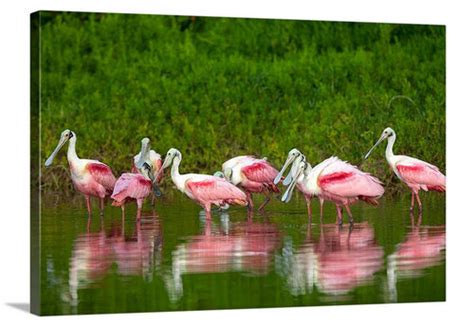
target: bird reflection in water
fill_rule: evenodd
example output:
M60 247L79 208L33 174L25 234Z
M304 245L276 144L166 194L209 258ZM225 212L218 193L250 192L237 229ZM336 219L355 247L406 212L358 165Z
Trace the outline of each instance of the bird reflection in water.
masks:
M247 221L229 223L228 212L220 212L220 226L212 226L212 221L208 219L202 220L204 226L202 235L190 236L172 252L172 268L170 274L165 279L171 300L175 302L180 299L183 294L183 288L182 277L189 274L231 272L240 272L252 275L266 275L272 266L274 254L281 243L281 236L276 225L268 222L253 222L253 213L249 211Z
M121 225L113 223L111 230L105 231L102 219L100 230L96 232L90 232L90 227L88 223L87 232L78 236L75 240L69 266L69 287L67 293L62 298L73 306L77 306L79 299L78 290L93 287L95 283L99 281L112 271L112 267L116 265L118 274L124 276L142 276L147 281L151 280L154 270L160 265L162 248L162 230L159 220L154 217L142 217L141 222L137 222L131 235L127 237L123 219Z
M281 254L276 261L276 268L278 273L287 280L287 284L292 295L297 296L311 293L316 289L328 296L328 300L342 299L350 293L354 288L371 282L374 278L374 274L383 267L383 249L376 243L373 228L369 223L365 222L351 226L320 225L320 231L319 240L314 240L312 234L312 224L308 223L307 238L302 245L295 249L290 239L286 240Z
M439 265L443 263L445 259L446 235L444 225L438 226L421 226L422 220L422 215L420 214L416 223L413 213L410 214L411 226L411 230L407 235L405 240L401 243L397 245L397 250L392 254L387 257L387 274L388 302L397 302L398 298L397 289L397 281L405 279L420 277L425 269Z

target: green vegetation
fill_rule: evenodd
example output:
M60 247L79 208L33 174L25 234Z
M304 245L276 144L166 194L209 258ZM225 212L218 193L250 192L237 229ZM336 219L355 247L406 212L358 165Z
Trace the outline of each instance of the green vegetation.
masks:
M141 137L149 136L154 149L163 154L171 147L179 148L183 154L182 171L212 173L228 158L243 154L265 156L279 168L291 148L298 147L314 164L333 154L360 166L363 156L387 126L394 128L398 135L395 152L412 155L445 168L445 27L438 26L316 22L300 21L103 14L41 13L41 154L43 162L54 148L63 129L70 128L78 134L77 150L80 157L98 159L110 165L117 175L129 169L133 155L139 151ZM54 168L43 170L43 186L49 191L72 191L64 159L60 156ZM394 191L402 187L388 170L381 146L362 167L378 176Z

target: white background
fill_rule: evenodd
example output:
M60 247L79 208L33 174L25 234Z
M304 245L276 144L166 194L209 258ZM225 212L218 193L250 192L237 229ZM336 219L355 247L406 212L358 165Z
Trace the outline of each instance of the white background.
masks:
M236 326L244 324L275 325L302 324L313 326L327 324L334 326L342 325L427 326L445 326L450 324L473 325L473 299L474 198L471 190L473 185L473 93L473 22L474 10L468 6L469 1L405 1L326 0L322 2L293 0L264 2L255 0L223 1L163 1L137 0L133 1L107 0L46 1L40 0L21 1L3 0L1 6L0 95L0 138L1 142L0 185L2 213L0 228L0 321L2 326L22 323L50 326L82 326L86 324L112 323L118 326L134 324L178 325L185 324L213 326ZM346 306L251 310L234 310L198 312L132 314L52 317L39 318L19 309L29 302L29 13L38 10L93 11L274 18L297 18L323 20L447 24L447 173L448 177L447 210L448 239L447 262L447 303Z

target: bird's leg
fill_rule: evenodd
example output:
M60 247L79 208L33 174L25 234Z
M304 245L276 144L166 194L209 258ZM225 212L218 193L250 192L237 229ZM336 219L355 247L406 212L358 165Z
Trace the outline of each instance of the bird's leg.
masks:
M415 226L414 219L414 215L412 210L410 210L410 217L411 227L413 230Z
M269 203L270 199L270 197L266 197L266 198L262 204L260 206L258 210L261 211L263 210L265 206Z
M139 221L141 220L142 209L143 199L137 199L137 213L136 220Z
M100 215L103 216L104 214L104 198L100 198Z
M248 222L252 222L253 220L253 212L249 210L247 213L247 218Z
M151 206L154 207L155 206L155 202L156 198L154 194L152 192L151 197Z
M342 226L343 222L343 217L342 208L338 205L336 206L337 210L338 218L337 224L340 226Z
M252 194L249 192L247 191L245 192L247 197L248 207L249 210L253 210L254 207L252 198Z
M410 212L413 212L414 210L415 193L413 190L412 192L411 199L411 203Z
M308 240L311 240L312 228L312 219L313 218L309 219L307 227L307 232L306 236Z
M91 208L90 197L89 195L85 195L87 209L88 211L88 216L91 217Z
M422 219L422 212L419 212L417 224L417 228L418 227L421 225Z
M264 208L269 202L271 198L270 197L270 192L269 194L268 190L264 190L264 192L262 193L264 193L266 197L264 201L260 206L258 210L261 211L264 209Z
M204 207L206 216L206 220L210 221L212 219L211 212L211 204L205 204Z
M87 227L87 233L91 232L90 231L91 219L90 215L88 218Z
M420 199L419 196L418 192L415 193L419 208L419 211L421 214L422 210L422 204Z
M320 204L320 223L323 224L323 211L324 199L320 198L319 200Z
M122 217L122 222L126 221L125 220L125 206L123 203L121 207Z
M210 228L212 227L211 224L211 219L206 219L205 224L204 235L206 236L210 236L211 234L212 229Z
M346 210L349 217L350 225L352 226L354 222L353 217L348 204L345 204L344 206Z
M311 201L311 197L307 196L305 196L306 206L307 206L308 220L312 221L312 212Z

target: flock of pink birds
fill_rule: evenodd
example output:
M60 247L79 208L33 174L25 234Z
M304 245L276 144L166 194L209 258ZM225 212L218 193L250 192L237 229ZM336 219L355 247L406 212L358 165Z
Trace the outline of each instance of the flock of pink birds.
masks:
M169 149L164 159L152 149L148 138L143 138L140 153L135 156L130 173L124 173L117 180L109 166L96 160L81 159L77 156L75 148L77 138L73 131L65 130L61 134L58 145L44 164L50 166L61 147L69 141L67 155L72 181L76 189L85 196L89 217L91 213L90 196L100 198L100 210L103 215L105 198L110 197L113 201L112 205L121 207L124 216L125 203L135 201L137 205L137 220L140 220L144 200L150 196L154 199L160 196L161 192L158 186L164 175L164 170L171 166L171 178L176 188L203 207L207 218L211 218L211 205L227 210L229 205L246 206L253 211L253 193L262 193L266 198L258 208L262 211L275 193L280 193L279 184L287 187L281 199L284 202L289 202L296 187L303 195L307 204L308 216L312 217L311 199L317 197L320 202L320 215L322 220L324 201L334 202L337 210L337 223L342 225L344 208L352 225L353 221L350 205L360 200L376 206L379 198L384 194L384 189L380 180L345 161L333 156L312 167L305 156L297 148L289 151L287 159L280 171L274 168L265 158L261 159L248 155L235 157L223 163L222 170L212 175L188 173L183 175L178 170L182 159L182 153L174 148ZM388 140L385 155L390 167L399 179L409 187L412 194L410 211L414 210L416 199L420 213L422 205L419 195L419 190L444 192L446 188L446 179L436 166L412 157L401 155L394 155L393 148L396 138L395 130L386 127L379 139L365 156L366 160L375 147L383 141ZM290 167L288 173L283 176Z

